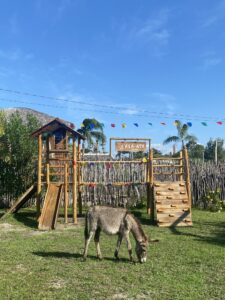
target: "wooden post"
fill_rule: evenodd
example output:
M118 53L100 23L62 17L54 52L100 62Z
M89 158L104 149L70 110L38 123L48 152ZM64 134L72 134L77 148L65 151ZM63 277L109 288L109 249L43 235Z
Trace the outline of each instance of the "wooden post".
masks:
M46 178L47 188L50 182L50 173L49 175L50 172L49 167L49 163L47 163L46 166Z
M78 175L77 173L78 181L78 201L79 211L79 215L82 215L82 205L81 188L81 184L80 186L81 180L81 165L79 162L77 171ZM81 151L80 142L80 138L78 138L78 161L80 161L81 157Z
M65 163L64 180L64 213L65 223L68 223L68 165L69 164Z
M183 177L184 168L183 163L183 153L184 152L180 151L180 158L179 165L180 165L179 169L179 173L180 173L178 177L179 177L179 181L183 181L184 180Z
M37 192L36 209L37 213L37 217L41 216L40 215L40 211L41 193L41 188L42 182L41 178L42 168L42 137L41 133L38 137L38 175Z
M186 178L186 186L188 195L189 203L189 204L191 208L192 202L191 191L190 176L189 161L188 152L186 148L182 151L184 151L185 169L186 176L185 180Z
M154 180L153 167L153 149L151 149L149 153L150 153L149 156L149 164L150 168L149 175L149 179L150 195L150 218L153 222L154 220L154 204L153 187Z
M77 162L76 145L75 138L73 138L73 220L74 224L77 224Z

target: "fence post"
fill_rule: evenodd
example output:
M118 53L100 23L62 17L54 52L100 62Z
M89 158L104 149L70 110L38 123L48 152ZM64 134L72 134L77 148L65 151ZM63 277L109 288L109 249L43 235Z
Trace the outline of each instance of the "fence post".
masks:
M73 138L73 220L74 224L77 224L77 162L76 145L75 138Z
M185 168L186 185L188 196L189 202L190 208L192 204L191 190L190 179L190 177L189 160L187 148L184 148L184 152Z
M78 138L78 162L79 160L77 174L78 182L78 201L79 211L79 215L82 215L82 205L81 188L81 166L80 162L81 158L81 151L80 138Z

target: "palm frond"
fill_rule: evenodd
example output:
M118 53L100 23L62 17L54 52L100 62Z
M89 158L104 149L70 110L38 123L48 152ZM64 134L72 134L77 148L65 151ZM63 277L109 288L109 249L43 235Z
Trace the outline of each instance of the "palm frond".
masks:
M177 136L171 136L169 137L165 140L164 140L163 144L165 145L170 143L173 142L180 142L180 138Z

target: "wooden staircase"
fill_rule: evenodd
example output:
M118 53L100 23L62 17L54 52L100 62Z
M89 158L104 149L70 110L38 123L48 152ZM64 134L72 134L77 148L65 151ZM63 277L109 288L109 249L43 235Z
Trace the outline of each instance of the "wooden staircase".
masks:
M153 190L155 206L155 214L157 225L161 227L178 226L192 226L191 209L191 205L189 199L186 185L185 181L176 181L174 182L154 182L153 186Z

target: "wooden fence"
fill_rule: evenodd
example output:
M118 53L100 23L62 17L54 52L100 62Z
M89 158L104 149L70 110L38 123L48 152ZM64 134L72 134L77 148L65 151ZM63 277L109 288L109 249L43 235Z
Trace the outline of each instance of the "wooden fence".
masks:
M116 164L104 163L100 164L90 163L84 163L82 167L82 175L81 181L89 184L82 184L82 201L84 205L89 203L94 204L129 205L131 206L136 205L146 200L147 190L146 178L147 174L146 165L148 164L140 162L141 163L127 163L123 162ZM200 162L190 162L190 168L192 195L192 202L194 206L200 205L202 197L210 190L220 189L221 193L221 199L225 200L225 163L220 163L216 165L212 162L198 163ZM6 164L0 161L0 207L9 207L15 199L31 185L35 181L36 173L34 169L30 170L20 170L13 173L13 167L9 170ZM159 173L157 180L166 180L165 176L161 178ZM176 178L176 174L169 179ZM118 183L125 182L123 186ZM100 184L95 184L95 182L100 182Z

